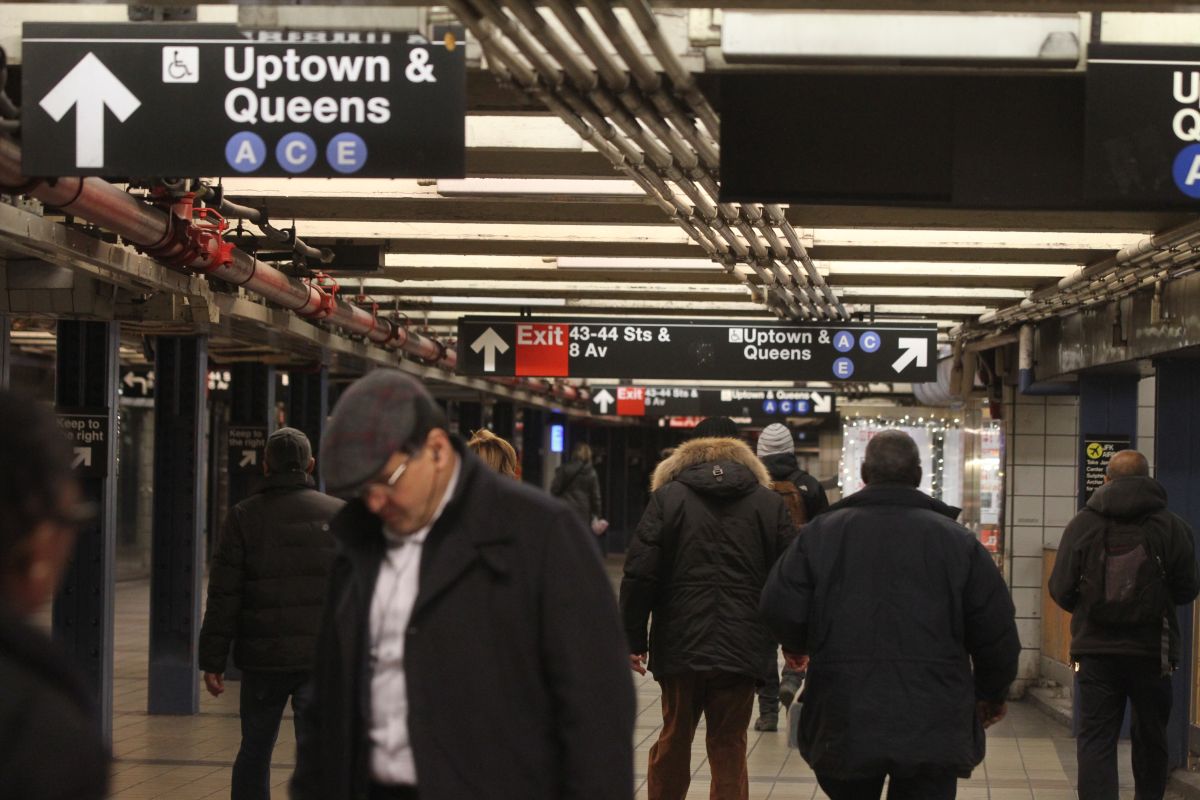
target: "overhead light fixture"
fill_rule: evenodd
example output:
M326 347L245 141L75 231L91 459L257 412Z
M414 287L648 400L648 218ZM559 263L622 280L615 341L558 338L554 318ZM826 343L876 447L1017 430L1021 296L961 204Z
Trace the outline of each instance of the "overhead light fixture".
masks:
M1075 67L1081 58L1082 18L1076 14L912 13L895 13L806 11L771 12L725 11L722 27L722 48L725 60L731 63L843 63L847 64L896 63L978 66L984 64L1042 67Z
M561 195L575 197L599 196L604 197L624 197L642 199L646 194L634 181L608 178L582 179L532 179L510 178L467 178L463 179L438 179L437 192L444 196L462 196L479 195L530 196Z

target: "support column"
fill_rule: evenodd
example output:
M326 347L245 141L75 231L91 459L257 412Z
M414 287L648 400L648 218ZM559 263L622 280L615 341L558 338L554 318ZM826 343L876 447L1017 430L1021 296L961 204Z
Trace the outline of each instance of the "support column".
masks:
M1200 421L1195 412L1195 399L1200 391L1200 371L1195 360L1168 359L1155 362L1157 382L1156 403L1156 479L1166 488L1169 509L1180 516L1196 531L1200 531L1200 497L1194 489L1200 482ZM1168 728L1169 757L1171 767L1184 767L1187 762L1189 732L1196 727L1190 701L1196 668L1195 637L1193 604L1177 608L1180 631L1180 665L1173 678L1173 702Z
M483 426L483 408L482 403L473 401L460 401L456 403L457 408L458 428L459 435L468 440L472 433Z
M0 389L8 389L11 382L11 318L0 314Z
M97 504L99 512L94 526L80 530L75 551L53 605L52 624L54 637L68 652L85 677L87 687L96 700L103 740L111 741L113 701L115 515L117 476L117 390L119 323L63 320L58 322L55 395L58 416L86 427L88 436L72 433L76 456L76 466L84 498Z
M262 465L266 439L276 427L276 371L274 367L257 363L239 363L233 365L230 392L230 415L227 439L228 447L229 508L247 497L260 485L263 476Z
M1129 438L1129 448L1136 448L1137 434L1138 386L1140 378L1136 375L1101 373L1082 373L1079 379L1079 443L1078 450L1081 467L1079 471L1078 507L1082 508L1086 502L1087 496L1085 488L1088 471L1082 466L1087 441L1110 437L1114 439Z
M329 391L328 370L323 366L314 372L290 372L288 421L291 426L304 432L310 441L314 458L319 459L319 445L325 422L329 414ZM313 474L320 490L325 490L318 467Z
M509 402L497 401L492 407L492 429L494 433L514 445L519 444L514 441L515 421L515 413L513 404Z
M206 477L204 438L206 420L207 340L203 337L157 337L156 342L153 531L151 562L148 708L150 714L196 714L199 710L199 686L196 669L202 571L201 543L204 531L204 481Z
M522 480L535 486L543 486L544 467L543 460L547 421L547 413L537 409L525 408L523 412L522 455Z

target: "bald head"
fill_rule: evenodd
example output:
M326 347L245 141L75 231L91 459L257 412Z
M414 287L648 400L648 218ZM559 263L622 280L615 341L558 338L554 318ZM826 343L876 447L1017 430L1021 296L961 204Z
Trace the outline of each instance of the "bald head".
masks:
M1122 450L1113 455L1106 469L1106 480L1111 480L1124 477L1138 476L1143 477L1149 476L1149 466L1146 457L1138 451L1132 450Z

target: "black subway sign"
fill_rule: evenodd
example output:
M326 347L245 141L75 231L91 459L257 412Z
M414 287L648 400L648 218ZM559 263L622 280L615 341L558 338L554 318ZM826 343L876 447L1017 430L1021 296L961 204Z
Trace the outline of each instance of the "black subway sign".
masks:
M605 415L662 417L715 416L748 417L779 420L792 417L829 416L835 411L835 395L829 391L787 388L724 388L673 386L623 386L593 388L591 399L594 410Z
M90 478L107 478L109 438L109 412L105 409L61 409L56 409L56 417L59 429L69 439L72 452L72 468L79 477Z
M509 318L463 317L458 328L458 369L461 374L540 377L690 379L702 380L780 380L918 382L936 380L936 326L932 324L863 323L799 324L748 323L740 321L697 321L627 320L619 323L603 320L528 320Z
M433 42L415 34L333 31L244 31L233 25L179 24L147 25L26 23L23 32L23 172L30 175L94 174L151 176L228 175L331 177L463 177L465 173L465 47L452 36Z

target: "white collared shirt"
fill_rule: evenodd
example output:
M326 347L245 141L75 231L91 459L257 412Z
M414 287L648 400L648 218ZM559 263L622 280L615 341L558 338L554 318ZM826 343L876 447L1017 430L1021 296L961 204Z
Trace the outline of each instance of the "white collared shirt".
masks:
M382 561L371 605L369 623L371 670L370 768L373 781L387 785L417 785L417 774L409 735L407 687L404 665L406 632L419 590L419 570L424 541L451 498L458 482L461 465L461 460L456 465L441 501L427 525L408 536L400 537L384 531L389 546Z

